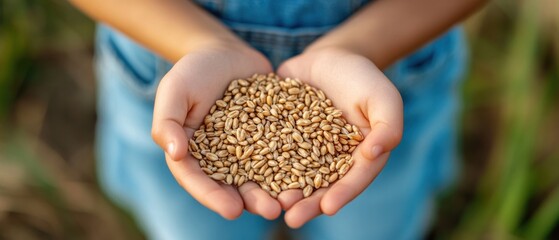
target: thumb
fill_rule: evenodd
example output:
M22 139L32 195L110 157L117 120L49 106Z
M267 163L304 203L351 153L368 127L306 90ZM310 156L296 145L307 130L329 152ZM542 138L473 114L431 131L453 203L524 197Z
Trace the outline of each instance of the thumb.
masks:
M188 152L187 136L185 130L176 122L172 120L166 119L168 120L154 121L152 129L152 137L157 144L164 150L171 159L177 161L185 158Z
M399 144L403 133L403 106L402 99L397 91L394 87L390 86L383 91L379 91L378 95L368 100L364 108L372 130L367 135L362 143L363 147L360 150L363 157L369 160L373 160L380 156L384 153L389 152Z
M359 144L363 146L359 150L363 157L368 160L374 160L383 154L390 151L398 145L400 141L402 136L401 129L397 129L383 122L378 122L373 125L369 134L365 138L361 144Z
M181 77L180 72L175 71L175 67L163 77L159 85L155 98L152 128L152 137L157 144L163 149L171 159L177 161L185 158L188 152L188 144L187 135L184 128L185 120L189 110L189 102L183 88L176 87L175 80Z

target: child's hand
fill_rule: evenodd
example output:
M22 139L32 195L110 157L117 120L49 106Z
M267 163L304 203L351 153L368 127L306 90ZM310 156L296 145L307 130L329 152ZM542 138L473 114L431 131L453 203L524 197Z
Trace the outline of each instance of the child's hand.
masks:
M320 214L333 215L363 191L379 173L387 161L390 151L398 145L401 139L403 128L403 107L402 100L396 88L372 62L365 57L340 49L328 48L306 52L283 63L278 70L278 74L284 77L295 77L324 91L336 107L342 110L345 118L351 123L359 127L366 138L353 153L354 165L342 179L325 189L318 190L308 198L304 199L300 190L291 190L281 193L278 198L284 210L286 210L285 221L291 227L297 228Z
M220 99L232 79L246 77L256 73L266 74L272 71L271 66L266 58L259 53L242 44L238 46L222 45L205 47L201 50L191 52L178 61L162 80L158 88L155 103L152 131L153 138L165 151L167 164L178 183L196 199L205 206L228 219L233 219L241 215L244 208L253 213L261 215L268 219L276 219L282 211L279 202L271 197L255 183L250 182L243 185L238 189L229 185L217 183L206 175L201 169L197 160L188 153L188 140L202 123L204 118L216 100Z

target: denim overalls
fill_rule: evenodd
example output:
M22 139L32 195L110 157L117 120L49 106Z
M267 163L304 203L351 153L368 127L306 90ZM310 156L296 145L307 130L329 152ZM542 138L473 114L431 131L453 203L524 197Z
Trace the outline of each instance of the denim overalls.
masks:
M162 150L153 142L150 133L155 91L159 81L172 65L111 28L99 24L97 39L98 115L97 137L98 169L101 185L111 198L126 208L134 215L150 239L267 239L277 223L245 212L238 220L228 221L202 206L178 185L167 168ZM405 130L402 142L393 152L387 166L370 187L333 217L320 216L293 233L296 238L313 239L418 239L427 230L432 216L434 199L438 191L450 182L455 174L456 152L456 131L460 97L458 89L464 71L466 56L463 34L461 28L455 28L388 68L385 73L400 91L404 101ZM276 67L284 60L303 51L307 45L340 23L368 2L361 0L198 0L201 6L220 19L238 35L267 56ZM371 42L375 42L375 36L371 36Z

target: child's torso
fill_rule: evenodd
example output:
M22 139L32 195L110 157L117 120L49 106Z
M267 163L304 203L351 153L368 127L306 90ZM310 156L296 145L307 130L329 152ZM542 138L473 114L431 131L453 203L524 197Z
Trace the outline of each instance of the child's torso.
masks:
M338 24L350 16L370 0L266 0L196 0L196 2L217 17L227 22L232 22L265 26L271 26L281 28L292 28L324 27Z

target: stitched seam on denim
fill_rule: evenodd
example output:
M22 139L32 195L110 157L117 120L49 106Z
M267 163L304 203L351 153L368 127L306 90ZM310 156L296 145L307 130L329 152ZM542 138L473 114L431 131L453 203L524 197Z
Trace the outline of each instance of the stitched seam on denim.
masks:
M149 84L144 84L135 79L141 79L132 71L129 70L133 68L131 68L124 63L126 62L119 58L119 57L113 49L110 44L109 39L110 33L107 37L107 45L99 49L99 60L103 62L108 67L114 67L116 68L120 78L122 78L118 80L121 81L135 94L146 100L153 100L153 95L145 91L153 87L149 87Z
M246 41L252 44L266 48L278 48L299 50L303 49L323 34L308 34L293 36L266 33L251 31L234 29L234 32L240 37Z
M132 74L135 79L137 79L141 86L148 86L150 83L150 81L146 80L136 71L135 70L133 66L127 61L125 56L117 45L112 36L110 33L107 37L107 41L109 46L112 51L120 61L123 66L124 67Z

